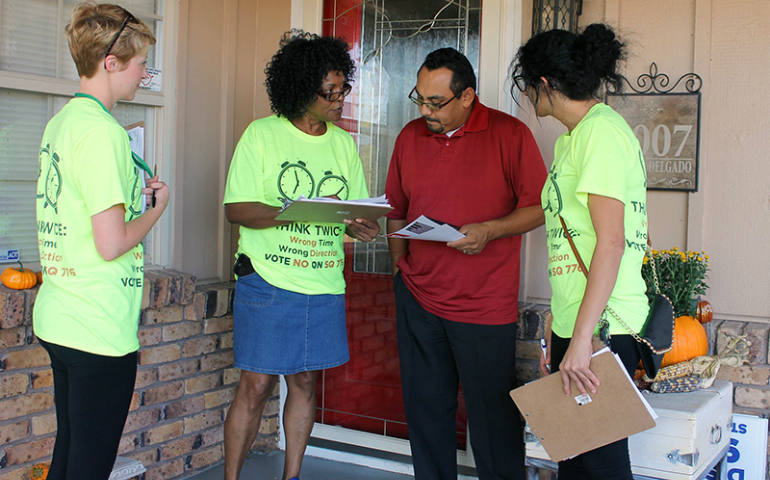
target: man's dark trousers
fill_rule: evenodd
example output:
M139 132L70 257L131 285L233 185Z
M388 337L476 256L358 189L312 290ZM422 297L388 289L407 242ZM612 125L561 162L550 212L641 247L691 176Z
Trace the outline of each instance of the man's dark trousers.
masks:
M397 309L397 330L403 394L416 480L457 480L456 435L456 419L458 388L461 381L469 420L469 430L479 480L525 480L523 435L520 415L508 393L515 387L515 363L516 323L489 326L449 321L421 308L398 273L394 279Z

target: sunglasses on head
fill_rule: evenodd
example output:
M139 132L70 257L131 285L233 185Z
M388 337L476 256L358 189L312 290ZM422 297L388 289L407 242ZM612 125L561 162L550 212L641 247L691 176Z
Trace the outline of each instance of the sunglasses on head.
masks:
M120 7L123 11L125 13L125 17L117 33L109 45L106 51L105 56L105 70L106 68L106 59L110 54L112 49L118 40L120 36L125 29L129 22L130 23L139 24L139 20L126 10L124 8Z

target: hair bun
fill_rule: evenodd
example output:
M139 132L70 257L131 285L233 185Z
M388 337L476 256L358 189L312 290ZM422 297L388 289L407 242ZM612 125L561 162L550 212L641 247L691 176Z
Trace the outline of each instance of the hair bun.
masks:
M616 66L619 60L624 59L624 45L618 40L614 31L608 25L595 23L587 26L577 37L574 47L578 57L584 58L584 66L594 71L601 77L609 79L616 75Z

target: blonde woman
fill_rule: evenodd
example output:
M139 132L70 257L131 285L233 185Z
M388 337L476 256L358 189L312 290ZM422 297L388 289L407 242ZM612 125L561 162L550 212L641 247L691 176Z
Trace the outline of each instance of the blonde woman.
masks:
M132 100L143 78L147 76L145 65L148 51L155 39L147 26L120 6L86 2L75 7L66 30L70 50L80 76L80 87L74 98L48 123L41 143L37 203L41 261L45 279L37 298L34 313L34 332L50 356L54 380L57 432L49 480L107 480L110 475L129 408L136 375L137 332L142 290L143 248L140 243L165 210L169 199L168 187L153 176L143 190L140 176L150 170L142 160L132 155L126 130L110 114L117 101ZM154 195L154 205L142 213L143 194Z

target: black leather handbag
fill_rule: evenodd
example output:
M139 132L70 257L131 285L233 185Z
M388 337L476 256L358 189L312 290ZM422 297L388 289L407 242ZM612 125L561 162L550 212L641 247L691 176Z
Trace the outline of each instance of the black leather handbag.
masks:
M609 305L605 306L605 311L621 324L637 342L637 347L646 375L651 379L655 378L664 356L672 347L675 321L674 316L673 306L669 299L660 292L656 267L654 258L649 257L654 274L656 295L652 299L648 316L643 327L639 333L634 332L613 310ZM588 270L577 250L571 235L561 215L560 220L566 236L581 269L588 279ZM603 320L604 324L604 330L607 331L607 320ZM609 334L602 340L609 341Z

